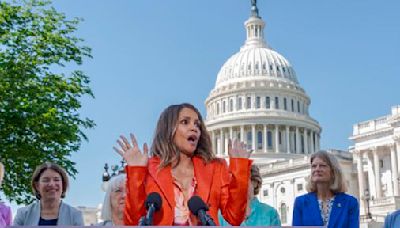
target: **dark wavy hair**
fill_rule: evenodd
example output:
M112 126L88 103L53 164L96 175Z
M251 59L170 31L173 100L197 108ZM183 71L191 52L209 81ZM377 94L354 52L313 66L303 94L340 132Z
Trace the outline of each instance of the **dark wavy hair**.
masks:
M158 121L154 136L153 141L151 148L151 155L161 158L160 169L169 165L176 165L180 163L180 153L179 149L175 145L173 140L175 135L178 122L179 114L183 108L187 108L191 109L197 113L199 119L200 125L200 136L196 150L194 151L194 155L201 157L204 162L208 163L214 159L215 155L212 150L211 141L210 137L207 131L201 115L197 108L192 105L188 103L182 103L184 104L172 105L166 108L161 114ZM172 162L177 162L174 164Z

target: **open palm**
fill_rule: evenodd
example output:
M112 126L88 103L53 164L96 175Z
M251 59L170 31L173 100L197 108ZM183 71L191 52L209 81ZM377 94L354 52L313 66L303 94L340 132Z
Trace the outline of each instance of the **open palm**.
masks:
M140 149L137 143L135 136L131 132L130 136L132 144L130 143L129 142L127 138L122 135L120 137L117 141L118 145L119 143L120 148L116 147L113 147L114 150L123 157L123 158L127 163L127 165L132 166L147 166L148 162L148 147L146 143L144 143L143 148L143 153Z

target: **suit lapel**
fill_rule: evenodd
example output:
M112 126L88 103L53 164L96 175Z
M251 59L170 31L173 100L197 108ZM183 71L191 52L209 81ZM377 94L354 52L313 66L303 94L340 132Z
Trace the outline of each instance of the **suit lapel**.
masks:
M329 222L328 226L331 227L336 227L336 223L340 217L342 213L345 206L345 203L344 198L342 193L335 195L335 197L331 210L332 210L329 218Z
M214 168L215 166L211 164L212 163L207 164L200 158L195 156L193 159L194 169L194 173L196 178L197 184L196 194L202 198L204 202L208 202L210 192L213 178Z
M308 199L307 197L308 203L308 211L307 209L304 211L314 212L318 214L314 215L309 215L312 217L316 219L317 221L316 225L317 224L320 224L321 226L324 224L321 216L321 212L319 208L319 204L317 196L315 192L311 192L309 195Z
M152 176L156 183L159 187L161 191L171 208L175 208L175 200L173 188L173 181L172 177L171 166L170 165L160 170L158 170L158 168L160 164L160 159L157 157L153 157L149 159L149 164L148 166L150 175Z

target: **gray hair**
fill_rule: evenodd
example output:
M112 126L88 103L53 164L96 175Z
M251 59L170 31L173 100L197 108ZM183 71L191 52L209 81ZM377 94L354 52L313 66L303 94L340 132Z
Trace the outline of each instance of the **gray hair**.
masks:
M104 199L103 206L102 204L101 218L105 221L109 220L111 221L112 220L112 216L111 199L111 192L112 192L117 188L119 187L121 183L125 183L126 179L126 174L119 174L119 175L112 177L109 181Z
M330 184L330 190L334 193L342 192L346 192L347 190L343 175L342 170L338 161L335 156L334 156L326 151L322 150L319 151L311 155L310 161L310 165L312 163L315 158L319 158L326 162L329 167L330 167L331 171L331 176L332 178ZM317 191L316 184L311 180L311 176L309 176L307 184L305 189L309 192L315 192Z

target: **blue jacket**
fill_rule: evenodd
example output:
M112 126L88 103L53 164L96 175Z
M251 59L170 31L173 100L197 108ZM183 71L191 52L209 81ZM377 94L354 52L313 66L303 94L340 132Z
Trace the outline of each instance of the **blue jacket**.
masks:
M384 228L391 228L400 227L400 210L398 210L388 215L385 219Z
M343 193L337 193L335 196L328 224L328 228L359 228L359 205L357 199L347 194ZM320 211L317 196L315 192L313 192L297 197L294 204L293 215L293 226L323 226L323 222Z

